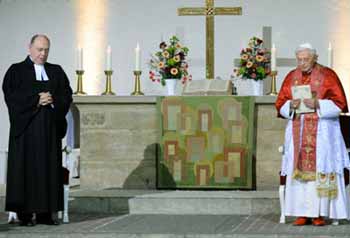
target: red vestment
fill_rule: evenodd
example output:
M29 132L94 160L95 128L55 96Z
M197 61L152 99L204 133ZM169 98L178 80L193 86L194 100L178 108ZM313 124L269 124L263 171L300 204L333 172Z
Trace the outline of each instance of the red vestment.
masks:
M286 77L281 88L275 104L278 111L278 116L282 116L279 114L281 107L289 100L293 100L291 87L297 85L310 85L313 96L318 99L326 99L331 100L339 107L342 112L348 112L345 94L339 79L333 70L315 63L315 65L309 74L302 73L300 69L296 69L290 72ZM294 155L294 168L293 177L306 181L315 180L316 164L316 148L318 117L317 112L304 114L304 121L301 122L299 114L293 118L293 133Z

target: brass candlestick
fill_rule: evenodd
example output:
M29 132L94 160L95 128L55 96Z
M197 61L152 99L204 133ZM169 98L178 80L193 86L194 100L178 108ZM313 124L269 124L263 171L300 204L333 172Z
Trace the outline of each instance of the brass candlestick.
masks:
M278 94L276 88L276 81L277 71L271 71L271 73L270 74L272 79L271 80L271 90L267 95L273 96L277 96Z
M75 94L73 95L86 95L86 94L83 90L83 84L82 79L84 72L84 70L76 70L77 78L77 91L73 93Z
M140 76L142 72L143 71L132 71L134 72L135 80L134 92L131 93L131 95L138 96L144 95L145 94L141 92L140 77Z
M104 73L105 71L106 79L106 88L105 92L102 93L102 95L115 95L114 91L113 93L112 90L111 78L113 71L111 70L105 70Z

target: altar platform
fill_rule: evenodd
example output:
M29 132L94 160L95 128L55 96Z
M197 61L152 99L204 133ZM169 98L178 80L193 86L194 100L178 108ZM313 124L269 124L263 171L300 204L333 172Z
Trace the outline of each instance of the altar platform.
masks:
M157 96L140 96L136 97L126 96L74 96L74 104L79 111L80 133L80 176L82 189L94 190L114 188L135 189L156 189L156 163L157 143L159 143L160 133L159 119L156 106ZM254 109L255 113L254 120L254 145L256 149L255 154L254 177L255 183L254 190L276 190L279 185L279 178L278 174L282 155L277 150L283 144L284 130L286 121L276 117L276 112L274 104L276 98L272 96L255 97Z

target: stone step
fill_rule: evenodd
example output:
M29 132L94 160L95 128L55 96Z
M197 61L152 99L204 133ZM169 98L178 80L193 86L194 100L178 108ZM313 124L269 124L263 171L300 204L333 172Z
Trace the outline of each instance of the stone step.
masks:
M180 190L176 191L162 190L112 190L94 191L78 190L71 193L70 210L74 212L99 213L138 214L189 214L244 215L280 213L278 194L276 191L188 191Z
M191 191L179 190L175 191L165 190L131 190L113 189L96 191L92 190L71 189L69 206L70 212L75 213L120 214L166 214L170 215L175 214L188 214L235 215L273 214L279 214L280 209L278 195L277 191ZM4 211L4 197L0 198L0 211Z
M168 191L166 192L137 195L129 200L129 214L200 214L223 215L246 215L280 213L278 194L276 191Z

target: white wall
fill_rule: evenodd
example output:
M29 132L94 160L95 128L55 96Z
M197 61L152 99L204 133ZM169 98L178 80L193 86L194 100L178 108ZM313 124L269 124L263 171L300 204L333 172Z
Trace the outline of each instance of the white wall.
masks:
M82 43L80 37L90 29L97 35L104 35L103 39L97 44L84 44L84 51L100 49L99 54L91 55L83 61L97 64L100 72L92 72L92 69L86 68L87 81L95 82L97 92L103 92L105 79L102 70L104 66L104 52L107 44L112 45L113 55L113 90L119 95L129 95L133 88L134 49L138 41L142 49L142 89L147 94L161 94L165 90L157 84L152 83L148 78L148 66L149 54L157 50L161 38L166 40L173 34L177 33L183 36L183 41L190 48L189 57L191 62L190 71L195 79L204 77L205 51L205 22L204 17L184 17L177 16L177 7L203 6L205 0L79 0L0 0L0 44L2 48L0 62L0 74L1 80L10 64L24 59L29 38L36 33L47 33L52 40L49 61L61 64L70 78L73 88L76 89L75 72L75 52L77 45ZM332 41L335 52L335 68L344 82L349 83L350 67L346 60L350 52L350 21L349 17L350 5L350 0L238 0L234 1L224 0L216 0L216 6L243 6L243 16L222 16L216 17L215 49L216 53L216 77L229 78L233 69L233 59L239 56L240 48L246 45L249 38L253 36L262 37L262 26L272 26L273 36L273 41L278 49L278 57L294 57L293 51L297 44L307 41L311 42L318 50L320 63L326 64L328 42ZM101 12L95 18L92 14L90 21L96 19L96 28L84 28L84 21L80 21L84 4L87 7L104 5L105 19L101 19ZM0 149L7 148L8 124L7 112L1 91L0 96L0 111L2 116L0 120ZM279 69L278 82L278 88L282 80L289 68ZM87 34L85 41L92 41ZM349 84L344 85L349 92Z

